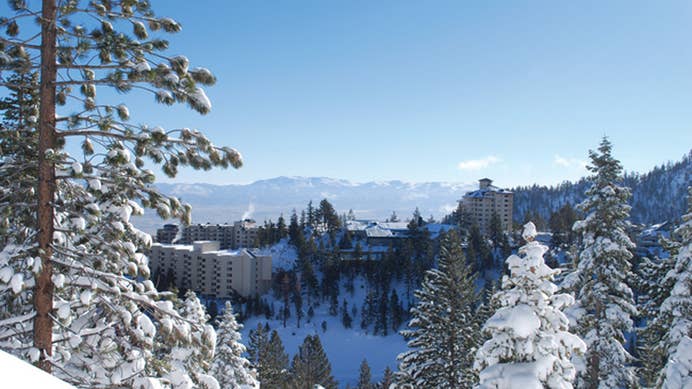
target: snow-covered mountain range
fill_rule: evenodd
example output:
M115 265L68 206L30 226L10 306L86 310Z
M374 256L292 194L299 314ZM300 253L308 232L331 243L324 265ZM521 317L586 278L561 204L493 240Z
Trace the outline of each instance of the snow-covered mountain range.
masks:
M225 223L249 216L260 222L270 218L275 221L281 213L288 219L293 208L300 212L311 199L316 207L323 198L329 199L339 213L345 213L352 209L358 218L386 219L395 211L401 220L408 219L417 206L424 217L432 216L439 218L449 213L456 208L457 202L466 192L476 188L477 183L447 183L443 182L411 183L399 181L387 181L356 183L345 180L320 177L278 177L243 185L181 184L157 184L158 188L165 193L177 196L193 206L193 222ZM137 223L147 232L152 232L163 223L154 216L146 216Z

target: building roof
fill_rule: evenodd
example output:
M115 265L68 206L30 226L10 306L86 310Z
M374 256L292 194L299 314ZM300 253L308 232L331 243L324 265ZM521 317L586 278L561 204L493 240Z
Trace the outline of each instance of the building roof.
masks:
M514 193L507 189L501 188L491 185L486 188L468 192L463 197L474 198L483 198L487 193L494 192L498 193L509 194Z
M376 238L383 237L392 237L395 235L394 234L391 230L383 228L377 225L369 227L370 228L365 229L367 237L372 237Z

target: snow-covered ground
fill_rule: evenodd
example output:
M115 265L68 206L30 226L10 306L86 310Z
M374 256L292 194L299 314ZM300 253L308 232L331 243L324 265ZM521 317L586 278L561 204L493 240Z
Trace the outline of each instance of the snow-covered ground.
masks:
M256 328L258 323L268 323L270 330L277 330L283 342L285 348L291 360L307 335L318 334L332 366L332 374L342 388L347 384L353 386L357 383L360 364L366 358L372 371L373 383L382 379L385 367L389 366L395 372L397 367L396 356L407 349L406 340L396 332L387 336L372 335L372 324L368 333L360 328L362 304L366 294L365 282L359 276L354 283L354 291L353 296L342 287L339 301L340 306L346 298L350 310L354 303L358 310L357 316L353 318L353 326L349 329L344 328L341 319L341 314L334 316L328 315L329 306L328 302L323 302L314 309L315 315L308 324L306 315L302 318L300 329L296 325L295 307L291 303L291 316L288 320L286 328L282 326L282 321L274 319L266 320L264 316L250 318L245 321L242 333L242 343L247 344L249 337L249 331ZM277 312L282 303L274 300L269 296L265 296L270 304L274 301ZM327 323L327 330L323 332L322 325L323 320ZM307 304L304 298L304 312L308 309Z
M374 382L381 380L386 365L396 372L396 356L406 350L406 343L401 335L396 334L385 337L367 334L354 323L357 328L345 329L342 324L339 317L330 316L326 314L316 314L311 323L301 323L301 328L296 327L295 317L291 318L286 328L282 327L281 321L277 320L268 321L271 330L277 329L291 360L306 336L312 334L318 334L332 366L332 374L342 388L347 384L353 386L357 383L360 363L365 357L370 365ZM257 324L268 322L263 318L253 318L246 321L245 327L242 331L242 341L247 344L249 330L256 328ZM323 320L327 322L327 331L323 332L320 325Z
M289 270L293 268L297 258L297 253L295 247L292 245L288 244L288 238L285 238L276 244L269 247L261 248L256 251L260 255L272 255L272 264L273 272L280 270Z
M15 357L3 351L0 351L0 377L2 377L2 383L0 386L6 388L19 388L64 389L74 389L74 387L55 377Z

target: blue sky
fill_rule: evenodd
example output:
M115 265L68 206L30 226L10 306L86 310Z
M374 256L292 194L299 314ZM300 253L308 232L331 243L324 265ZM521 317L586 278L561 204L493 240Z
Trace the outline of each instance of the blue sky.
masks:
M244 183L282 175L326 176L357 181L383 180L472 182L483 176L493 177L498 185L553 184L583 176L588 149L596 147L604 134L612 139L615 155L628 171L644 172L669 160L677 160L692 148L692 1L592 1L570 2L542 1L213 1L153 0L158 15L174 17L183 24L183 31L170 37L172 54L186 54L194 65L213 69L219 82L207 91L215 108L204 117L182 107L157 107L151 98L130 108L134 120L169 127L194 127L204 130L215 143L233 146L243 153L245 166L239 170L202 172L182 171L176 182Z

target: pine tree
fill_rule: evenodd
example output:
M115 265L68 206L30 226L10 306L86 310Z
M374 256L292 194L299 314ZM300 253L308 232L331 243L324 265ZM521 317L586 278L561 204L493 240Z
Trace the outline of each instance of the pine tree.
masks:
M665 388L692 387L692 314L692 186L688 190L688 212L683 217L683 224L674 231L680 238L679 246L674 261L673 268L665 276L661 283L672 286L667 297L661 305L660 312L651 325L667 329L667 333L663 337L656 348L659 353L665 356L666 363L659 377L658 384Z
M271 333L270 339L267 345L266 352L262 358L261 364L258 369L258 374L261 387L272 388L279 388L287 386L289 379L289 359L286 353L281 339L276 330Z
M372 379L371 375L371 371L366 359L363 359L360 366L358 383L356 389L372 389L373 387L371 380Z
M202 388L213 389L219 386L217 380L209 374L217 340L217 334L211 325L206 324L209 318L202 304L193 291L187 291L183 302L179 310L187 322L205 329L201 332L189 332L190 341L173 341L166 344L172 348L159 354L160 359L174 368L163 375L176 388L188 387L196 385ZM219 350L218 357L223 351ZM179 372L188 372L183 375Z
M251 364L257 371L260 378L263 368L262 364L265 358L269 341L267 331L262 323L258 323L256 328L254 330L250 330L249 335L249 339L247 349L248 359Z
M474 277L470 274L463 255L460 239L457 234L449 234L443 241L441 247L438 268L427 271L420 290L415 292L418 303L411 311L412 318L409 324L410 330L401 331L408 340L409 350L398 356L399 363L398 381L402 384L408 384L418 387L452 388L471 387L476 378L472 367L473 359L472 350L477 347L479 341L477 324L474 319L474 308L478 298L475 292Z
M587 199L578 206L586 216L584 220L577 221L573 229L583 236L576 270L565 278L563 286L575 291L577 303L571 310L577 320L577 331L588 346L585 358L586 370L579 373L578 386L587 388L606 387L632 387L636 381L633 370L628 364L632 358L624 347L626 332L632 329L632 316L637 314L632 291L626 282L633 278L630 273L633 244L626 232L630 207L626 203L630 195L629 188L618 186L622 169L619 161L612 157L612 144L604 137L597 152L590 151L591 164L588 168L593 172L591 188L586 192Z
M301 389L312 389L314 385L320 385L327 389L337 389L337 384L331 374L331 366L323 349L318 335L308 335L300 347L298 352L294 357L292 363L291 370L293 378L293 387Z
M500 289L501 281L496 282L486 282L483 294L483 301L478 306L476 310L476 320L478 324L478 328L482 328L486 321L491 318L494 314L501 306L499 299L496 297ZM483 342L489 339L488 333L483 333Z
M382 381L378 384L378 388L385 389L390 389L390 388L394 383L394 374L392 370L391 370L389 366L387 366L384 372Z
M206 331L202 325L191 325L174 310L168 296L155 291L144 253L152 238L131 225L129 216L143 213L142 206L154 209L160 216L189 222L190 208L174 198L160 194L153 186L154 174L145 167L145 158L162 166L164 173L173 178L181 166L203 169L241 165L240 155L233 149L216 147L198 131L152 127L131 122L129 109L119 101L121 94L95 92L105 89L121 93L136 89L153 92L156 100L165 104L186 103L194 110L205 114L212 108L201 86L214 84L215 79L207 69L189 67L188 58L167 56L168 41L150 35L151 30L174 34L181 26L173 19L156 17L147 2L69 1L42 0L42 9L30 9L28 2L12 0L12 15L6 15L0 35L3 45L0 86L18 90L31 85L31 70L38 71L39 110L28 116L18 111L22 120L12 129L25 135L12 138L3 133L3 155L0 159L2 182L15 182L2 188L0 207L1 223L7 232L2 266L12 273L0 289L1 299L14 302L0 328L0 346L77 386L129 385L174 373L156 361L161 337L174 342L192 341L194 333ZM63 146L81 143L80 153ZM121 29L132 26L132 34ZM25 78L18 81L12 74ZM33 213L30 219L21 218Z
M659 315L661 306L672 290L672 279L665 277L675 266L675 261L670 259L648 258L643 258L638 267L637 272L638 277L636 288L639 292L638 300L640 316L647 319L646 326L640 330L637 338L641 365L638 373L646 387L654 387L659 379L669 356L663 340L668 332L670 324L667 320L661 320L663 315ZM672 259L677 255L679 247L670 247L669 252Z
M572 354L585 352L585 343L578 337L568 332L568 319L560 310L573 303L574 299L569 294L555 294L557 287L551 282L553 277L559 270L550 269L543 261L543 255L548 248L535 241L536 231L535 226L530 222L524 226L523 237L528 243L519 249L519 256L511 255L507 260L511 276L503 276L502 290L495 296L502 306L485 324L483 330L491 336L476 353L475 369L480 370L480 388L504 388L520 382L526 387L571 388L577 371L569 359Z
M239 332L242 327L236 320L231 303L227 301L223 313L218 323L216 353L212 366L211 372L217 379L222 388L259 388L259 384L257 380L255 371L251 367L250 362L241 355L246 352L246 347L240 341L241 336Z
M278 237L277 241L284 238L289 235L288 234L288 230L283 214L281 214L278 219L277 223Z

